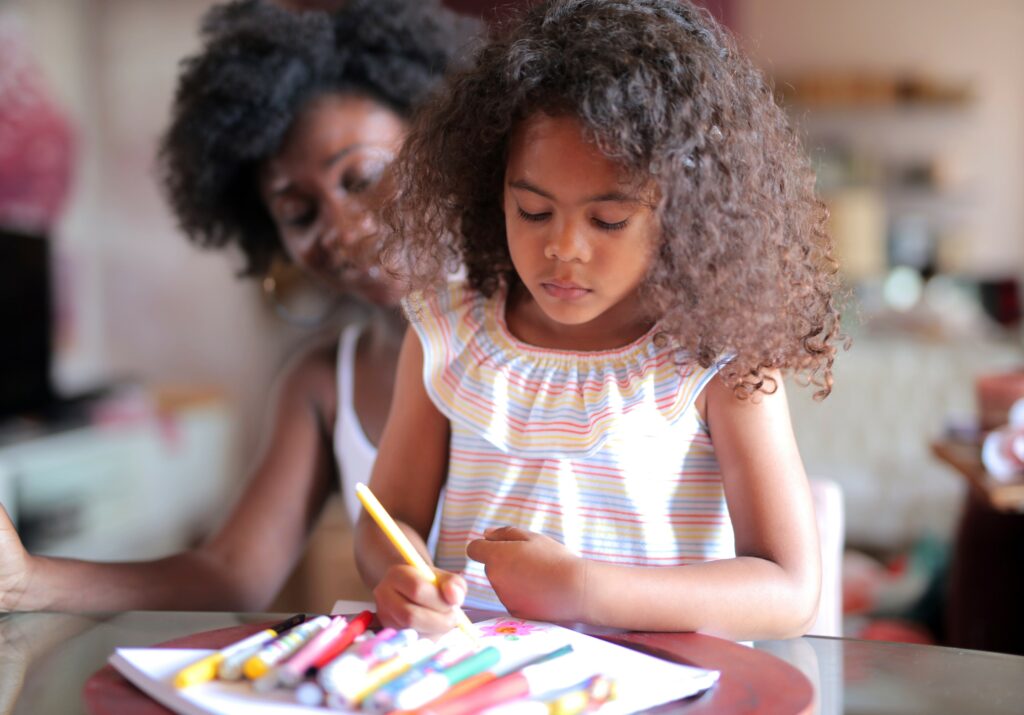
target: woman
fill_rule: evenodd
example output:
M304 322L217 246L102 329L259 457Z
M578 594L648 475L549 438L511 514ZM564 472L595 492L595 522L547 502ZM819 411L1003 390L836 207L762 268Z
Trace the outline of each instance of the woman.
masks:
M440 78L470 34L471 23L427 0L352 0L336 12L290 12L262 0L243 0L215 7L203 22L204 49L184 62L170 125L161 148L163 175L173 209L189 238L206 247L238 246L247 259L246 274L262 277L276 256L289 258L325 287L357 298L369 308L367 321L344 330L340 344L317 347L295 360L278 381L268 440L242 496L224 525L201 546L157 561L107 564L32 556L25 551L5 513L0 509L0 609L77 611L145 609L256 610L266 608L294 566L339 474L349 514L357 510L350 485L367 480L390 402L395 366L404 326L397 304L397 288L378 267L375 210L386 166L402 141L409 115Z

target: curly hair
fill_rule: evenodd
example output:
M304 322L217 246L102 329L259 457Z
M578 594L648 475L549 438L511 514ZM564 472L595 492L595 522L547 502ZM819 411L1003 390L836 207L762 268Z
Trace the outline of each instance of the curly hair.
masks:
M675 339L688 358L706 367L728 355L720 374L740 398L777 389L769 370L789 371L818 386L818 399L830 393L840 318L834 302L837 266L826 230L827 210L814 193L814 176L807 159L764 78L706 11L680 0L555 0L536 5L489 39L471 67L452 76L445 89L422 107L397 160L399 189L385 216L393 229L384 248L389 265L402 265L413 289L434 285L461 263L471 286L486 295L518 283L507 247L502 197L508 140L517 123L536 112L576 117L588 138L632 180L655 183L661 242L639 295L660 320L661 337Z
M171 123L160 143L159 162L162 183L181 228L198 245L219 248L235 242L247 259L243 274L259 276L276 256L284 254L278 232L258 192L257 173L261 164L278 150L288 129L308 101L326 92L349 92L374 98L404 118L436 85L444 73L458 58L477 28L474 21L442 8L436 0L349 0L338 12L289 11L264 0L238 0L213 7L201 23L202 50L184 61L173 105Z

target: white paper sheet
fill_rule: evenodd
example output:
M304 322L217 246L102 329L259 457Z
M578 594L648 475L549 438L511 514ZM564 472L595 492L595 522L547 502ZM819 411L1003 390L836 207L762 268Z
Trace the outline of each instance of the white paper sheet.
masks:
M547 653L566 644L573 645L573 653L558 660L565 670L567 687L591 675L602 674L616 681L617 697L599 710L604 715L635 712L699 693L714 685L720 673L670 662L547 623L524 621L507 617L476 623L482 645L495 645L503 654L494 672L502 673L535 656ZM172 685L173 676L182 668L213 651L158 648L118 648L109 661L127 679L167 708L185 715L239 715L246 712L254 715L323 714L326 709L298 704L289 689L257 694L248 683L214 681L180 690Z

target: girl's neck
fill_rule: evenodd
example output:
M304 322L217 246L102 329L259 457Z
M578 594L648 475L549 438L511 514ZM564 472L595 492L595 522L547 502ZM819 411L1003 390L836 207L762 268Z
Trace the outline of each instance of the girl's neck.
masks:
M617 305L596 319L584 324L570 325L556 322L546 315L526 288L517 282L508 288L504 317L507 328L515 338L529 345L547 349L583 352L593 352L621 348L637 340L650 331L656 321L645 317L638 306Z

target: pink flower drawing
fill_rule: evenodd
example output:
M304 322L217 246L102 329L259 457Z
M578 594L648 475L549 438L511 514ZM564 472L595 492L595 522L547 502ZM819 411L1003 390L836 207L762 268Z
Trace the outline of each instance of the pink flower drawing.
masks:
M520 636L530 635L531 633L544 631L544 629L535 625L519 620L505 619L500 619L494 623L481 628L481 634L485 636L494 636L503 637L507 640L518 640Z

